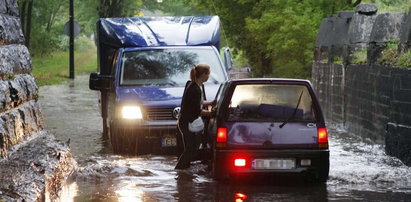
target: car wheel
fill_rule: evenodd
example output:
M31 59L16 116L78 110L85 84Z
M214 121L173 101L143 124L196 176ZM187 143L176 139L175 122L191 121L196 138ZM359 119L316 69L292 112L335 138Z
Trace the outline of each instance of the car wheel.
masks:
M228 177L227 173L225 173L222 167L222 166L217 164L214 158L213 158L211 163L212 175L213 179L217 181L223 181L227 179Z
M329 159L327 162L320 166L320 167L315 176L315 182L320 183L326 183L327 179L328 181L329 173Z

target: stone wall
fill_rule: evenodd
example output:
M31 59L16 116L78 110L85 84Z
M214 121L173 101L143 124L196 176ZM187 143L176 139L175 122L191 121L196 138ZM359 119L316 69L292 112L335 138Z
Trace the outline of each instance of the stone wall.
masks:
M72 158L68 145L56 141L53 136L43 129L43 119L40 107L37 101L38 93L38 89L34 77L30 73L32 69L30 54L27 48L24 44L24 37L21 28L17 0L2 0L0 3L0 201L33 201L54 200L58 198L59 191L67 176L74 170L75 162Z
M373 5L359 5L356 11L344 11L333 17L323 19L315 46L312 76L313 84L316 88L326 117L328 122L343 125L348 131L382 144L385 144L386 152L401 159L404 163L411 166L411 68L401 67L395 67L391 65L376 63L378 58L388 42L398 41L398 51L406 51L411 49L411 13L389 13L377 14L377 8ZM366 48L366 61L360 64L353 64L355 53Z

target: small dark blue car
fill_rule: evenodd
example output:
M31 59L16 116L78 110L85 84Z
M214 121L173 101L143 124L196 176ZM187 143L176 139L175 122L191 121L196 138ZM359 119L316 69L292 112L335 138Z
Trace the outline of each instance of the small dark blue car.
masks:
M214 178L218 180L250 175L293 174L301 174L315 180L317 182L325 182L329 174L329 159L328 136L323 114L312 86L308 80L286 79L270 79L247 79L229 80L222 83L216 97L218 101L216 108L216 116L210 120L207 131L212 138L212 173Z

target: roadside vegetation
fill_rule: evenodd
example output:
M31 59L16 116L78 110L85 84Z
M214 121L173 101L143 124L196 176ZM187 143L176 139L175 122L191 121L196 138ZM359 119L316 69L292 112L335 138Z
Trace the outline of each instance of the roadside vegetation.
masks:
M69 80L69 51L57 51L52 53L45 55L41 57L33 57L32 62L33 68L32 73L35 77L37 85L40 86L48 85L59 84L63 83ZM96 72L97 68L97 56L95 47L90 47L89 49L83 50L75 50L75 62L74 66L75 76L81 75L88 74L92 72Z
M394 41L390 41L386 43L377 60L377 63L382 64L389 64L395 66L406 67L411 68L411 50L407 50L403 51L398 48L399 44L399 43L398 39Z
M240 67L247 66L251 68L254 77L275 77L310 78L313 55L313 48L322 18L332 16L342 10L354 10L359 3L373 3L379 7L379 12L407 12L411 6L411 0L397 0L393 1L381 0L265 0L258 1L252 0L111 0L109 1L74 1L75 21L81 26L81 32L76 38L76 64L75 71L77 75L97 70L95 55L95 46L89 44L94 42L95 23L99 18L110 17L152 16L217 15L221 18L221 47L228 46L232 49L236 66ZM40 85L45 85L59 83L67 79L68 71L68 37L63 32L65 23L69 20L69 0L18 0L23 31L33 60L33 73ZM398 60L398 64L409 64L409 52L405 52ZM359 61L363 61L363 57L359 57Z

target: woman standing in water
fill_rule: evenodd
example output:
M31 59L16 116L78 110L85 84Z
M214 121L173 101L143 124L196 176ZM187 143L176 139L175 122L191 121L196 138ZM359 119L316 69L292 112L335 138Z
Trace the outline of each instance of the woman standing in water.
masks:
M196 148L197 144L194 132L189 131L188 126L189 124L199 117L210 117L213 112L205 110L202 107L215 104L215 101L210 102L208 101L204 101L203 95L202 88L203 83L207 81L210 75L210 67L205 64L199 64L192 68L190 74L190 78L191 82L187 86L184 92L181 105L181 110L180 115L178 121L178 127L181 134L182 134L184 146L184 150L179 158L175 169L185 169L190 167L190 163L196 155Z

